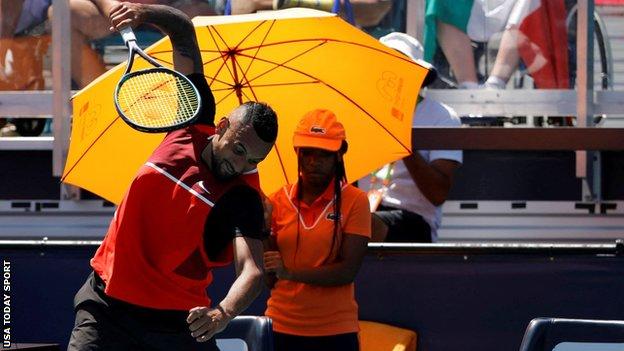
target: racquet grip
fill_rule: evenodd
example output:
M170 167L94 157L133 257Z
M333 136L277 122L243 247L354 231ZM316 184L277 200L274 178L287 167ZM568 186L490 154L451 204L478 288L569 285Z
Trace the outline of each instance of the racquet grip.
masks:
M136 42L136 37L131 27L128 26L123 28L119 31L121 35L125 45L128 46L128 44L131 40L132 41Z

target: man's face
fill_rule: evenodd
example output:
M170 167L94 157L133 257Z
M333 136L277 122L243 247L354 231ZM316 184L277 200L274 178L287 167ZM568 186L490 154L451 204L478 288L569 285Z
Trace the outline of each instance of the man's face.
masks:
M337 161L335 152L314 148L301 148L299 151L299 162L302 174L301 173L303 184L314 187L326 187L334 176Z
M228 179L256 169L257 165L265 158L272 148L273 144L264 141L258 137L251 123L243 124L236 118L230 118L229 123L220 123L218 133L212 141L212 152L211 169L214 175L222 179Z

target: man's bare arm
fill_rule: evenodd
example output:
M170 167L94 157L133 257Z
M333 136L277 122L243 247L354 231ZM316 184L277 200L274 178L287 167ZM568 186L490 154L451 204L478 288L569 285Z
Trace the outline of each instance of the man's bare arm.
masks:
M224 299L219 304L225 311L228 315L238 315L248 307L255 299L261 291L263 287L263 245L261 240L244 237L236 237L234 240L234 261L237 274L237 278Z
M247 308L259 294L263 287L262 258L263 249L261 240L242 237L236 237L233 242L234 252L234 260L237 273L237 277L226 296L215 308L203 307L197 307L190 310L187 320L191 334L199 342L203 342L208 340L217 333L225 329L230 320Z
M423 194L433 205L438 206L442 204L446 201L449 192L452 185L454 171L459 167L459 163L455 161L442 159L435 160L428 164L417 151L414 154L402 159L411 177Z

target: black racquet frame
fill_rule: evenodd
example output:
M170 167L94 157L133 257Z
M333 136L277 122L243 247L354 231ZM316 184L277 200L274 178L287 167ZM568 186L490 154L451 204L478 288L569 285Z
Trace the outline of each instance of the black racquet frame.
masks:
M144 52L136 43L136 37L133 31L129 26L120 30L120 33L128 50L128 58L126 68L123 75L115 87L114 98L115 106L121 118L132 128L142 132L155 133L166 132L183 128L195 122L199 115L202 108L202 102L200 94L194 84L184 75L174 70L170 69L164 67ZM125 115L118 102L119 91L122 85L129 79L139 75L154 73L159 72L173 75L189 84L193 89L196 95L198 103L197 109L192 117L180 123L159 127L148 127L137 124ZM134 62L135 54L139 55L149 63L156 67L130 72Z

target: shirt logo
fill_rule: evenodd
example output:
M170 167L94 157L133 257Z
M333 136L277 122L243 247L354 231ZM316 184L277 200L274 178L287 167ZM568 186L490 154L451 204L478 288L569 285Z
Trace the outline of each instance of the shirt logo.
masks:
M198 182L198 186L202 189L208 194L212 194L211 193L205 186L203 181L199 181L201 182Z
M331 212L326 215L326 219L333 221L336 221L336 214L332 212ZM340 216L339 217L340 219Z

